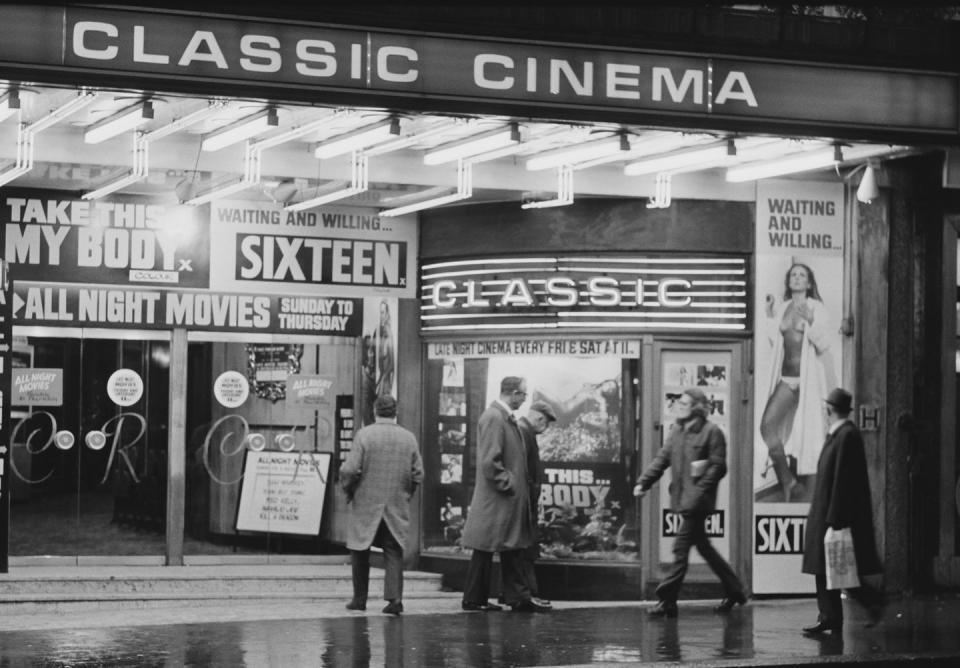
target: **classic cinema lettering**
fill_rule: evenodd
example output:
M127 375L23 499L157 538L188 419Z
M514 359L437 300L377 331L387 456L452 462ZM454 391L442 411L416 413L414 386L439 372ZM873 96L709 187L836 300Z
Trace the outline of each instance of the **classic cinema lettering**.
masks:
M439 280L432 285L431 302L437 308L470 307L534 307L538 306L571 307L584 302L597 307L636 306L653 303L668 307L683 307L691 303L691 297L686 294L692 287L691 282L682 278L620 280L610 277L598 276L580 280L567 277L557 277L546 280L515 278L508 281L502 287L484 284L474 280Z
M398 287L405 285L406 243L385 241L264 235L249 234L238 238L238 259L235 278L239 280L323 284L358 285Z

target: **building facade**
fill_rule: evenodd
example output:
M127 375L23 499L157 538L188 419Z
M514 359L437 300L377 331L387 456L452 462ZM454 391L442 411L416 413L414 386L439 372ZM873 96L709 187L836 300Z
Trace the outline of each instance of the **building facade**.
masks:
M676 526L663 489L638 505L629 493L638 474L655 453L683 387L701 386L729 440L729 468L709 530L721 550L760 594L808 593L798 554L822 431L819 396L838 383L853 390L867 446L877 531L890 591L952 586L958 582L957 319L956 144L960 136L955 27L947 21L896 29L880 22L728 10L512 8L509 13L435 8L342 8L319 15L295 4L250 17L230 12L23 4L0 7L0 143L8 337L3 502L9 510L6 553L12 567L39 558L167 563L294 555L303 560L342 548L345 501L336 488L337 467L378 393L398 394L401 421L419 435L427 473L408 555L413 563L460 583L468 556L458 544L475 474L476 421L505 375L526 376L534 399L552 402L559 421L540 437L544 480L540 499L541 569L552 597L642 597L658 579ZM809 314L801 324L790 295L804 291ZM690 582L708 592L712 578L696 564ZM814 166L748 170L814 156Z

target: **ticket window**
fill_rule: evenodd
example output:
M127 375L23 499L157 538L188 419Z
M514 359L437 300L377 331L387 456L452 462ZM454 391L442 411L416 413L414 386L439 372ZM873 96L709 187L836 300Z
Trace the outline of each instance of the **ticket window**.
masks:
M425 416L424 552L454 554L463 552L460 539L472 495L476 471L477 422L481 414L499 394L500 381L506 376L522 376L527 380L528 396L516 415L523 416L533 401L546 401L559 418L539 437L542 486L539 507L538 530L542 559L603 562L638 562L636 505L631 496L634 444L637 361L611 357L565 357L506 357L430 359L428 363Z

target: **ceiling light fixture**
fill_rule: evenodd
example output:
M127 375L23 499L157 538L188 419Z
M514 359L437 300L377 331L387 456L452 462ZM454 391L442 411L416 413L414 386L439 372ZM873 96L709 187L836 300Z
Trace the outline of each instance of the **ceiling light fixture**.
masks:
M617 133L616 135L583 143L578 145L551 150L529 158L526 163L526 170L534 171L574 164L603 157L617 155L622 152L631 150L630 143L625 133Z
M564 165L558 168L558 182L557 197L553 199L527 202L521 204L521 209L530 209L549 208L561 206L566 206L572 204L574 200L573 177L573 167L570 165Z
M393 116L388 119L339 135L323 140L314 151L315 157L322 159L333 157L357 150L361 150L400 135L400 121L398 117Z
M870 203L879 196L879 189L876 176L876 171L879 167L879 163L868 162L856 192L856 199L862 203Z
M133 139L133 168L119 178L107 183L92 191L82 194L82 200L95 200L138 182L146 178L148 171L148 155L149 143L143 140L140 133L135 133Z
M696 147L653 156L627 164L624 168L624 174L628 176L634 176L667 172L695 166L699 169L709 167L728 160L736 154L736 146L733 139L729 139L706 147Z
M0 96L0 122L21 110L21 103L18 90L11 89Z
M727 169L726 182L739 182L755 180L788 174L805 172L835 166L844 160L844 155L840 144L834 144L831 148L819 150L809 150L799 154L790 155L774 159L748 163Z
M204 135L201 144L201 150L206 151L216 151L241 141L249 139L278 126L278 116L275 107L270 107Z
M154 118L154 112L151 100L144 100L98 121L87 128L84 133L84 142L90 144L96 144L138 127Z
M245 146L244 165L244 174L237 179L232 179L212 187L203 192L194 195L182 203L190 205L199 205L213 200L222 198L247 189L258 184L260 178L258 170L259 164L254 158L257 152L252 149L251 143L247 141Z
M384 210L380 212L380 216L393 217L429 208L433 208L472 197L472 165L467 161L461 159L458 163L458 183L456 191L449 194L434 197L407 205Z
M424 165L437 165L457 160L478 157L483 154L513 145L519 146L521 139L518 123L509 123L508 125L439 146L426 152L423 158Z
M294 212L309 209L331 202L347 198L365 192L369 186L369 171L368 158L360 151L353 151L352 156L351 180L349 186L344 187L344 182L338 182L328 187L322 192L318 191L312 198L285 206L284 210Z

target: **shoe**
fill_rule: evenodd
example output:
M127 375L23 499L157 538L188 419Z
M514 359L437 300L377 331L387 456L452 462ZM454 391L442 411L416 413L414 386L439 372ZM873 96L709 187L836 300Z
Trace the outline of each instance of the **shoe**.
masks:
M678 615L678 607L676 602L660 600L655 606L648 610L648 616L655 617L659 617L676 618Z
M398 601L391 601L383 608L382 613L387 614L400 615L403 611L403 606L402 602Z
M502 606L489 603L488 602L478 603L463 601L462 604L462 609L465 611L474 611L489 612L502 610Z
M550 600L542 598L538 596L531 596L531 600L539 604L540 605L548 607L552 607L552 603Z
M346 609L350 610L363 611L367 608L365 602L357 599L353 599L346 604Z
M516 612L545 612L549 611L553 608L548 605L544 605L535 599L527 599L512 605L512 610Z
M842 624L831 624L823 622L818 622L811 626L803 627L802 631L804 635L818 635L829 631L835 634L842 631Z
M737 605L745 605L747 601L746 597L742 592L734 595L730 595L721 600L719 604L715 606L714 611L719 614L727 614Z

